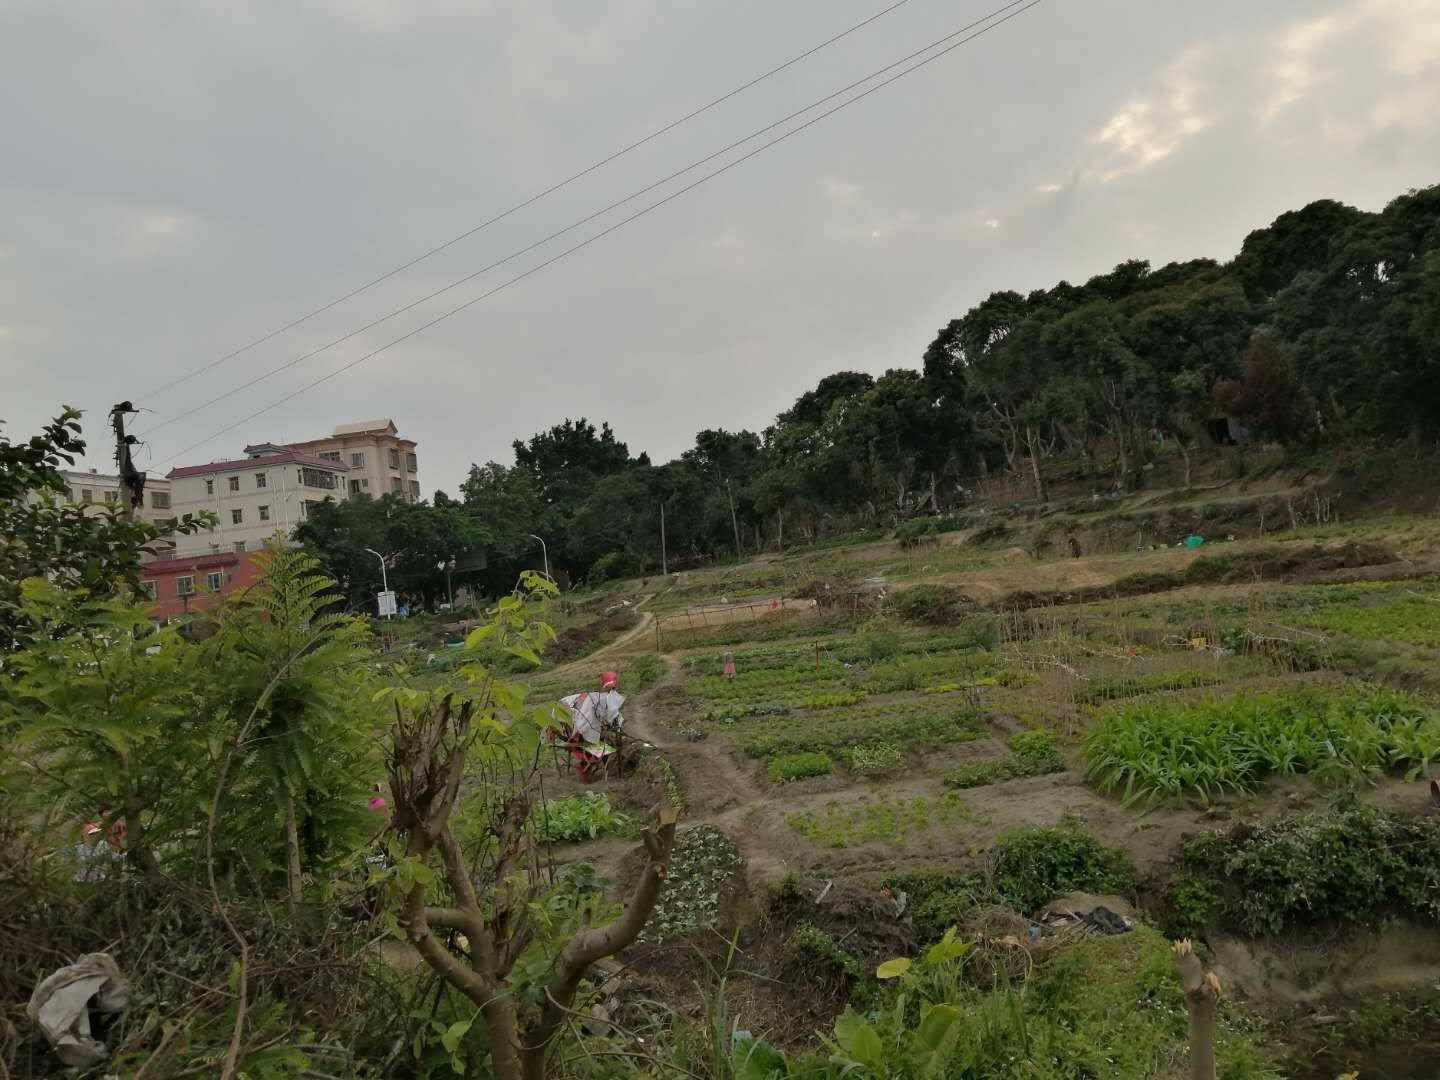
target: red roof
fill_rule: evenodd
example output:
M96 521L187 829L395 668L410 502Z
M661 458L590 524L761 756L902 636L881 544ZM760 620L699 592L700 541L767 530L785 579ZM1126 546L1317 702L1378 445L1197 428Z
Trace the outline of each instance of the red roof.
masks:
M203 465L172 468L165 478L170 479L224 472L257 470L273 465L293 463L343 472L349 471L349 466L343 463L292 450L286 452L226 461L214 462Z

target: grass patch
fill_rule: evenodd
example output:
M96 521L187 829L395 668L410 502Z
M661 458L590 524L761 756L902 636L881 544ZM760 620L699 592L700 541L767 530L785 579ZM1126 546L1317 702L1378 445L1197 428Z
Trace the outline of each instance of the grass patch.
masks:
M1357 638L1395 642L1433 648L1440 647L1440 596L1409 595L1375 606L1330 609L1295 619L1297 625Z
M1422 775L1440 755L1440 715L1414 697L1375 688L1336 692L1315 690L1290 693L1240 694L1188 702L1146 701L1111 711L1085 738L1086 777L1102 791L1121 794L1127 803L1137 799L1175 797L1194 792L1207 800L1226 793L1255 790L1268 776L1312 773L1325 780L1348 782L1388 769L1398 769L1411 778Z
M890 742L902 747L935 746L975 739L985 733L981 721L974 713L954 710L924 709L908 712L876 708L806 720L737 735L734 744L748 756L759 758L808 750L838 753L856 745Z
M624 670L619 673L619 688L622 693L632 695L641 692L658 682L666 673L666 665L659 655L653 654L640 654L628 662Z
M829 802L817 810L797 813L787 817L787 823L813 843L824 847L841 848L874 841L896 841L904 837L927 831L936 824L949 826L972 817L972 813L960 797L951 792L935 798L920 796L907 800L899 799L860 803Z
M778 784L829 774L833 771L831 758L826 754L814 752L800 752L773 756L767 763L767 772L771 781Z

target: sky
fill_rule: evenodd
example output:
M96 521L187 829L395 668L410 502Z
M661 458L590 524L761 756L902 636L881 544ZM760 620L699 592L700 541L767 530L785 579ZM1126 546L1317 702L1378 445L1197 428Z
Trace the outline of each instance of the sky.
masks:
M633 452L668 461L706 427L759 429L829 372L914 367L938 328L993 291L1081 281L1126 259L1231 258L1248 232L1318 197L1376 210L1401 192L1440 180L1440 6L1433 0L1046 1L510 286L506 282L788 129L784 127L375 327L364 325L473 273L983 16L1005 0L908 0L862 29L553 194L280 335L243 347L522 201L890 5L894 0L525 0L303 0L280 3L0 0L0 378L2 434L25 439L65 403L84 410L91 466L108 467L106 411L117 400L136 402L141 466L160 470L234 456L248 443L324 437L337 423L388 416L418 445L423 489L456 491L471 462L512 461L510 443L572 416L608 421ZM504 289L364 360L444 312L504 284Z

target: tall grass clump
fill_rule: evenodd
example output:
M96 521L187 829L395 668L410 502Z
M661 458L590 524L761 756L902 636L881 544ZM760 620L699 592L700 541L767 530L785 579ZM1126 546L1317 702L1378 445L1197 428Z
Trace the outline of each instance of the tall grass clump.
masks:
M1240 694L1189 701L1145 701L1109 711L1084 740L1085 777L1103 791L1119 794L1126 802L1196 794L1206 801L1230 793L1252 791L1269 777L1307 773L1346 784L1388 770L1401 771L1409 780L1425 774L1440 757L1440 712L1412 696L1373 688L1339 691L1318 690Z

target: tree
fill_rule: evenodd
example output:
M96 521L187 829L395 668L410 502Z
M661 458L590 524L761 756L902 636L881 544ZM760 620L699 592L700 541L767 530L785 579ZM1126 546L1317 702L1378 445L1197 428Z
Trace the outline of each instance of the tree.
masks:
M1213 396L1218 407L1244 422L1261 435L1282 442L1296 441L1308 427L1305 396L1296 378L1294 366L1271 337L1258 333L1251 341L1243 358L1243 377L1239 380L1223 380L1215 385Z
M460 670L465 684L428 691L392 688L383 695L395 708L389 783L395 806L392 827L403 840L403 856L392 877L397 927L429 966L476 1005L488 1036L489 1074L503 1080L542 1080L551 1043L562 1028L585 974L595 962L636 941L657 900L673 848L677 810L668 807L642 836L645 861L624 910L611 920L595 926L598 898L588 900L578 926L559 937L551 933L540 904L550 887L532 817L549 711L522 709L523 693L498 679L494 671L474 659ZM490 623L470 633L467 650L487 645L531 661L551 631L525 617L525 598L553 595L555 586L531 573L523 578L523 592L502 599ZM462 954L447 931L463 933L468 948Z
M22 630L20 586L25 579L44 577L67 589L77 589L94 598L107 597L119 588L139 589L141 561L155 553L157 542L178 533L191 533L210 520L209 515L187 516L168 527L157 526L116 506L88 507L71 503L62 467L73 463L85 450L78 411L65 406L60 415L29 441L17 445L0 437L0 650L14 647Z
M251 853L246 861L252 872L283 864L291 906L300 902L304 874L346 855L368 839L367 778L378 779L380 760L374 749L381 728L367 689L372 648L366 621L337 611L342 598L333 591L334 581L318 572L320 562L306 551L274 545L257 556L260 578L217 611L218 632L204 644L205 666L212 673L210 703L212 714L252 718L242 750L241 785L260 796L248 803L248 812L226 836L230 850ZM276 844L255 841L266 836L276 837ZM272 856L283 851L283 863Z
M176 784L176 778L204 774L207 742L212 735L198 707L196 688L202 683L198 656L173 627L154 628L145 605L121 598L93 596L88 588L31 577L18 585L17 619L32 630L23 648L7 657L9 691L0 698L0 730L6 735L4 788L24 804L48 812L59 806L84 820L125 823L123 847L127 859L150 878L159 874L156 847L193 828L195 786Z

